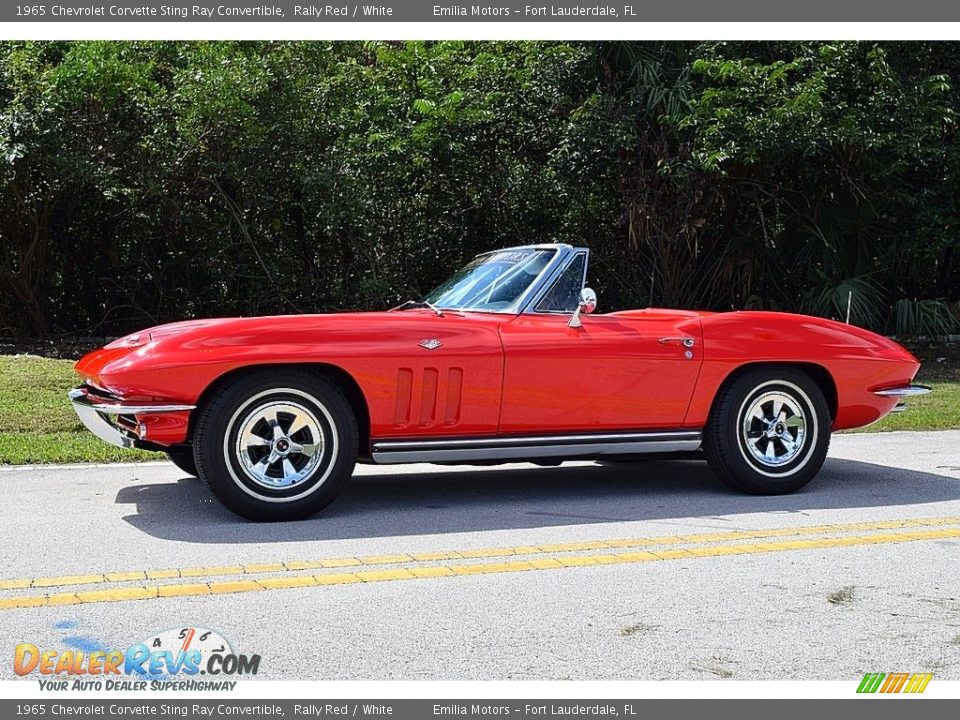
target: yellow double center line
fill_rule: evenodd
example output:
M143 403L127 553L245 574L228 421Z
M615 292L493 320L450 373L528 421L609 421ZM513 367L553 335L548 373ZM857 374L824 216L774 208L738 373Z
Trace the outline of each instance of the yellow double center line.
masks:
M37 607L274 590L355 583L363 583L609 565L618 565L709 557L960 538L960 516L777 528L754 530L585 541L569 543L302 560L223 566L111 572L77 575L0 580L0 590L15 593L0 599L0 610ZM70 588L65 592L29 593L40 588ZM108 584L105 589L85 589Z

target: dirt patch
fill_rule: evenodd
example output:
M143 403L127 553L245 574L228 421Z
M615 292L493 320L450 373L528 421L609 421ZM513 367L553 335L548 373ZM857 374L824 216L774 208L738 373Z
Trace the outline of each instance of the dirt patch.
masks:
M656 630L660 626L648 625L644 623L638 623L633 625L622 628L619 635L626 637L644 636Z
M839 605L848 604L854 601L855 597L855 586L846 586L827 594L827 600L830 604Z

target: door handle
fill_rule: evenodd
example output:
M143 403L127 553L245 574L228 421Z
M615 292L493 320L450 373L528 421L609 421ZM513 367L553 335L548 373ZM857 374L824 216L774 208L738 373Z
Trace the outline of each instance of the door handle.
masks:
M690 337L664 337L659 339L659 343L664 345L671 344L676 344L681 345L686 348L692 348L695 344L695 339Z

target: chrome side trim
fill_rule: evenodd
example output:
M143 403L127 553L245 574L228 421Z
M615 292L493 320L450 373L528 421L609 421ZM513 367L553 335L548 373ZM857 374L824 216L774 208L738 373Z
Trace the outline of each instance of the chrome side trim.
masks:
M923 385L911 385L904 387L873 391L873 394L884 397L906 397L924 395L931 392L931 388Z
M191 405L167 404L125 404L121 402L115 402L105 398L101 400L95 395L91 395L86 388L81 387L68 392L68 396L78 417L87 429L97 437L112 445L123 448L135 448L137 439L130 433L119 427L115 422L117 415L133 415L143 413L158 413L194 410L195 406Z
M692 451L700 448L702 436L701 431L669 431L545 436L382 441L374 441L372 449L372 461L381 464L424 462L448 462L486 460L519 461L530 459L592 457L599 456Z

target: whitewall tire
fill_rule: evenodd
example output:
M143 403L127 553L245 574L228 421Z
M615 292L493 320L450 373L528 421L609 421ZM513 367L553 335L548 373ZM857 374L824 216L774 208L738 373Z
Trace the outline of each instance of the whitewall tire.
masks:
M201 408L194 432L195 456L199 475L219 500L233 512L252 520L267 521L300 519L314 514L334 500L352 474L358 451L358 428L352 408L338 387L323 376L308 371L280 368L275 370L265 369L243 375L219 390Z
M785 494L796 491L812 480L824 462L829 445L831 417L823 392L810 376L796 368L771 365L749 369L724 386L716 400L704 434L704 449L710 466L722 481L740 491L761 495Z

